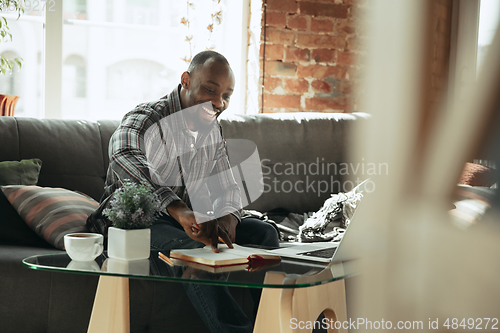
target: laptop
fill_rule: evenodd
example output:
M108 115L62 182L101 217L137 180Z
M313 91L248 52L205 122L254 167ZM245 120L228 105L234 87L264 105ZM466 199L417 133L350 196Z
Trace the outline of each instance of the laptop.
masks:
M359 246L356 240L363 223L357 223L355 216L366 195L366 191L364 186L368 179L356 186L357 191L364 194L363 198L356 208L350 223L345 232L340 242L324 242L302 243L283 243L279 249L269 250L268 252L282 257L320 263L327 263L351 260L357 258L356 251Z

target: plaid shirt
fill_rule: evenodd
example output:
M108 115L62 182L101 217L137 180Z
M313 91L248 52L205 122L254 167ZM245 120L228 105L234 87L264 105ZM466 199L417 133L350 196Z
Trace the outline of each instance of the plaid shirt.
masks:
M192 199L206 198L209 206L204 206L209 210L213 210L216 216L222 216L231 213L240 221L241 200L239 188L230 169L229 161L226 152L225 142L221 136L222 132L219 122L207 131L199 133L196 141L189 131L181 111L180 85L168 95L156 101L139 105L133 110L125 115L120 125L111 137L109 145L110 162L105 185L105 193L101 201L102 202L108 197L120 186L120 182L126 179L138 182L144 181L150 184L160 198L162 212L168 213L166 207L175 200L182 200L191 208L191 201L183 182L186 181ZM161 165L161 169L156 168L157 173L152 175L150 169L154 158L166 161ZM167 116L171 116L176 127L176 131L169 131L167 126L162 126ZM150 139L160 143L162 135L164 140L164 145L156 145L162 148L151 152ZM179 152L187 152L177 157L176 147ZM182 167L182 174L179 170L179 160ZM201 179L207 179L206 183L197 181Z

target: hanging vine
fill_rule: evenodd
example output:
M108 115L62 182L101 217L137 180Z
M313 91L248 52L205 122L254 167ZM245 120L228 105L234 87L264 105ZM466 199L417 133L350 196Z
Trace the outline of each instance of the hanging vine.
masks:
M187 63L191 62L193 55L193 51L196 46L196 41L192 32L191 17L194 17L196 13L195 3L191 1L186 1L186 16L181 18L180 23L187 28L187 33L185 37L185 42L189 43L189 55L184 56L182 60ZM209 46L206 47L206 50L211 50L215 49L216 45L213 39L213 33L222 22L223 12L220 4L221 0L213 0L213 11L211 14L211 21L206 28L209 32L208 38L208 42ZM200 37L197 37L198 43ZM202 34L196 34L198 36Z

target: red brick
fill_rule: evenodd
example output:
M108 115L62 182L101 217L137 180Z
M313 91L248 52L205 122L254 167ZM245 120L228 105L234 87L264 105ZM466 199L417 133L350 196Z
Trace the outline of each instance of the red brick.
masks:
M290 62L299 61L309 61L310 59L310 53L311 51L307 49L303 49L293 48L287 47L285 50L285 60Z
M283 81L285 82L285 87L288 92L294 94L302 94L308 92L309 88L309 83L307 80L300 78L287 78Z
M306 17L304 16L288 16L287 21L286 27L293 30L297 30L306 31L308 26L308 21Z
M344 97L333 98L321 97L312 97L314 98L305 99L305 109L313 111L338 110L344 110L348 106L346 101Z
M285 113L296 112L300 112L300 109L298 108L264 108L264 112L262 113Z
M273 108L300 108L300 95L280 95L264 94L264 107Z
M280 109L272 108L268 108L264 107L264 109L263 113L283 113L287 111L285 111Z
M266 44L265 47L265 58L269 60L283 60L284 54L284 46L279 44ZM261 45L261 59L263 54L264 50L264 49L263 45Z
M361 50L361 43L359 39L357 38L347 38L346 47L347 50L353 50L357 51Z
M337 54L337 64L342 65L355 65L356 63L356 55L350 52L346 52L338 51Z
M303 14L317 16L323 16L335 18L347 18L348 12L348 6L336 4L323 3L309 2L303 1L298 4L300 14Z
M295 75L297 69L297 67L295 64L278 61L266 61L265 64L265 73L271 75L296 76Z
M355 33L356 31L356 27L355 23L346 21L339 21L341 22L337 22L336 25L335 29L338 33L350 35Z
M336 50L324 49L316 49L312 50L312 59L314 59L316 63L331 63L335 62L336 56Z
M349 95L353 93L353 89L352 84L350 81L338 81L335 88L336 92L337 92L343 95Z
M266 25L278 28L285 28L286 24L286 14L282 13L270 12L266 14Z
M332 88L331 84L325 81L319 80L313 80L311 84L315 92L327 93L331 93L332 92Z
M297 65L297 76L303 78L312 77L318 79L324 79L328 77L333 77L339 79L344 79L347 71L345 67L338 66L334 66L312 65L307 66Z
M296 45L300 47L313 47L335 49L344 49L346 43L344 37L340 36L321 35L315 34L297 34Z
M267 29L266 34L266 41L274 44L291 45L293 44L295 34L292 32L283 31L277 30L273 28L274 29Z
M270 11L278 11L288 13L296 13L297 11L297 4L295 0L268 0L267 3L267 10Z
M323 32L328 33L333 32L333 21L326 19L320 19L312 18L311 21L311 28L310 30L314 32Z
M266 76L264 79L264 83L265 91L269 91L270 92L274 90L276 88L283 85L281 78L273 77Z
M328 109L321 112L326 113L344 113L355 112L353 111L347 111L346 109L340 110Z
M351 81L362 79L363 75L363 71L361 68L351 67L347 67L347 74L346 78L347 78Z

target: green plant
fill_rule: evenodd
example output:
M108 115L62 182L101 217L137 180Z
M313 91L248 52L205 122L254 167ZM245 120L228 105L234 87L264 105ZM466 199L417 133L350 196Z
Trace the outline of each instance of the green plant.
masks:
M110 201L110 208L103 209L103 214L112 222L114 227L125 229L140 229L149 227L156 218L160 210L160 201L158 197L153 191L152 187L146 183L142 183L138 184L130 181L125 181L123 186L119 188L113 193L113 197Z
M0 0L0 13L10 12L14 12L18 14L18 20L22 13L24 13L23 0ZM21 58L8 59L0 55L0 72L3 74L13 71L15 63L18 65L19 69L22 67L22 63L23 59ZM12 41L12 35L9 28L7 20L3 15L0 15L0 42Z

